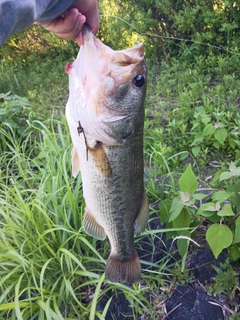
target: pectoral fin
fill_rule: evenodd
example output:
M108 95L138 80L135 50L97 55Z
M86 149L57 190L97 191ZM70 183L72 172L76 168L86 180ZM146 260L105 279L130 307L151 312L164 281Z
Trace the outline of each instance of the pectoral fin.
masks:
M84 231L89 235L100 240L104 240L106 238L106 234L102 226L99 225L92 214L89 212L87 208L86 208L82 224L83 226Z
M147 224L149 217L149 212L148 199L145 190L144 190L142 202L137 218L136 218L134 226L136 234L138 235L142 232L143 232Z
M78 176L77 175L80 171L80 161L77 151L75 147L73 147L72 152L72 176L74 177Z

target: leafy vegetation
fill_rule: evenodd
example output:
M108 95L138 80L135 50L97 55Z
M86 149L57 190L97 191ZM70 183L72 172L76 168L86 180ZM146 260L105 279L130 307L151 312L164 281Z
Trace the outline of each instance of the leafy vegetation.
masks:
M104 269L109 250L108 242L101 243L83 233L81 224L84 208L80 175L76 180L71 177L70 159L71 143L64 116L64 109L68 93L68 80L63 71L66 62L74 59L79 47L72 41L61 40L36 26L14 36L0 49L2 59L0 69L0 260L0 319L86 319L105 318L112 298L108 299L103 309L99 310L98 303L107 296L117 296L120 290L128 298L135 320L142 316L151 319L158 319L164 315L164 311L158 307L171 293L178 283L184 283L188 277L186 267L189 257L200 243L210 247L216 259L223 250L227 252L227 262L218 269L213 283L206 287L211 294L225 294L231 301L239 289L237 275L232 263L240 258L240 119L239 98L240 94L239 61L239 5L233 1L164 1L122 1L121 6L110 0L101 0L99 9L102 14L99 36L105 43L118 50L131 45L139 40L144 41L149 68L148 89L146 104L144 143L146 187L150 202L151 220L159 216L166 229L151 230L149 226L141 237L135 239L138 247L144 246L146 237L152 242L150 251L154 254L154 239L166 236L176 246L182 259L172 261L173 244L157 262L144 261L143 282L130 287L122 284L112 284L104 279ZM165 39L161 36L179 39Z

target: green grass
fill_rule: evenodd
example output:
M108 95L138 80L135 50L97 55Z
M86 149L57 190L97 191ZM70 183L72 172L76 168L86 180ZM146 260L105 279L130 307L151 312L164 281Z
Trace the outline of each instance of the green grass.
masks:
M59 118L63 114L68 97L68 75L64 72L64 68L67 62L74 59L70 56L66 57L59 56L54 59L49 57L47 58L43 57L33 57L25 62L19 61L14 64L1 62L0 67L0 83L1 93L6 93L10 91L13 94L25 97L31 101L33 110L43 115L46 119L54 113L54 117Z

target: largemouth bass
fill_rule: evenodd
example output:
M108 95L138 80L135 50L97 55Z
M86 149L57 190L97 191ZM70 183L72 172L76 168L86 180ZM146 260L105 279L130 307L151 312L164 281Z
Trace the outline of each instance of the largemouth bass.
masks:
M141 280L141 268L139 258L134 245L134 228L137 235L145 229L149 216L148 202L143 183L143 141L144 101L146 89L147 68L144 59L143 44L121 51L115 51L105 45L93 35L86 25L83 30L84 43L81 47L76 60L67 64L65 70L69 75L69 83L70 93L66 108L66 116L73 144L72 157L72 173L74 177L81 171L84 197L86 206L83 222L83 227L86 233L102 241L107 235L111 245L111 252L107 262L105 276L112 282L122 281L130 284Z

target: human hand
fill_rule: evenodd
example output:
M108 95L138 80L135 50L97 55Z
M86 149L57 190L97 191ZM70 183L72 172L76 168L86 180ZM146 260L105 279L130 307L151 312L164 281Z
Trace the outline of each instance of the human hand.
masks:
M46 30L53 32L58 36L62 38L75 38L79 45L83 44L82 29L83 24L86 22L89 26L94 34L96 34L99 28L99 24L98 5L97 0L78 0L66 11L59 17L50 22L41 24Z

